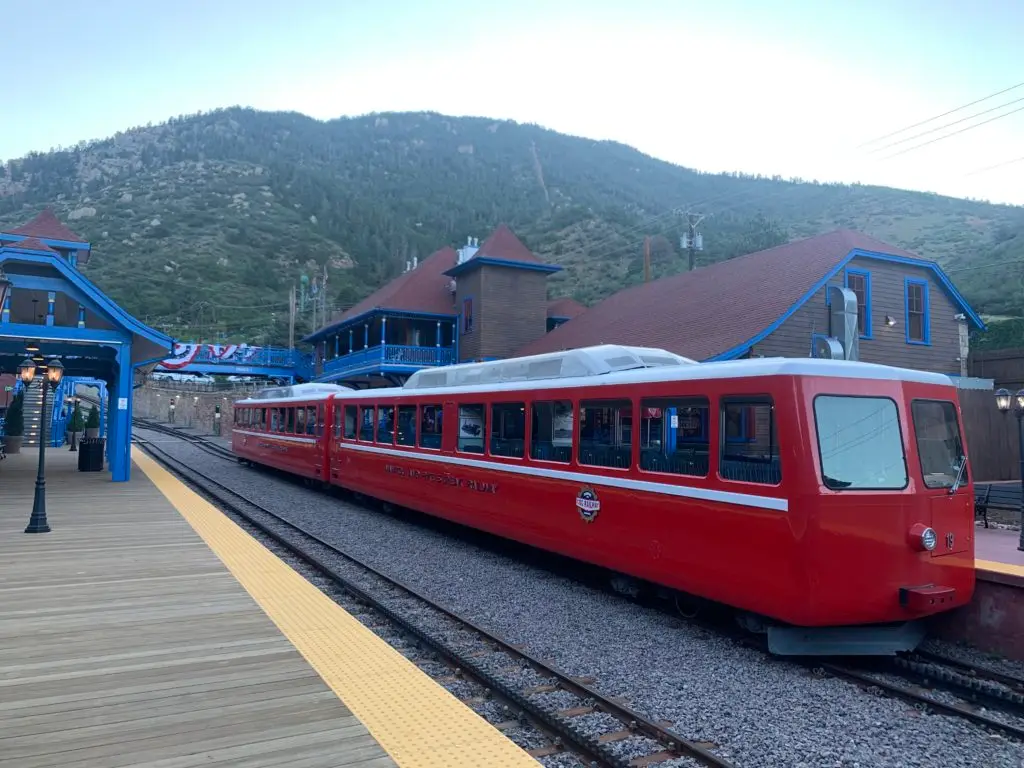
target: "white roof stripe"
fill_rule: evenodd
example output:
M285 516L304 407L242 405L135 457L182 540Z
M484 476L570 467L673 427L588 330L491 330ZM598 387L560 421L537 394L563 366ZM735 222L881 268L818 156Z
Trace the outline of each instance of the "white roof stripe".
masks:
M412 389L399 387L344 391L338 395L345 400L378 399L396 397L425 397L440 399L459 394L530 391L534 389L559 389L683 381L718 380L752 377L781 376L800 376L919 383L954 387L953 380L948 375L862 362L806 358L755 358L730 361L630 370L589 377L530 381L438 388ZM259 400L240 400L235 405L267 406L272 402L280 403L323 400L327 395L289 398L277 401Z

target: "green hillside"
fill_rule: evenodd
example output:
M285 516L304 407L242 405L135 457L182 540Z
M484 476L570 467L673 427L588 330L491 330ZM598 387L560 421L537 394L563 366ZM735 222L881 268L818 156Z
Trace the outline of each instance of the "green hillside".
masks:
M125 132L110 139L10 161L0 174L0 227L20 224L49 203L69 226L94 244L88 274L120 304L152 324L184 337L282 341L287 328L287 292L300 275L329 272L329 306L347 306L402 270L406 261L490 232L499 222L507 222L535 252L567 269L551 280L551 290L590 303L642 278L642 237L651 234L654 277L685 268L677 246L681 220L674 210L687 206L708 216L702 226L705 248L697 263L715 261L839 227L854 228L941 262L981 311L1014 315L1024 307L1021 269L971 268L1024 257L1024 209L877 187L829 185L734 175L703 174L648 157L626 146L567 136L531 125L480 118L455 118L429 113L384 114L322 122L295 113L267 113L234 108ZM308 329L308 311L299 330Z

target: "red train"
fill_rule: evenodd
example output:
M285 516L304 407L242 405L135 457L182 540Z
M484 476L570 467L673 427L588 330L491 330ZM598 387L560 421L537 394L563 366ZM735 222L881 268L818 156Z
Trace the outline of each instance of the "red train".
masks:
M273 467L591 563L642 581L735 607L746 627L767 633L771 649L778 654L886 654L915 647L925 637L924 618L969 603L974 589L973 499L955 385L943 375L855 362L811 359L759 359L699 364L658 349L602 346L538 356L425 370L415 373L403 387L357 391L321 383L270 389L234 404L233 448L241 461Z

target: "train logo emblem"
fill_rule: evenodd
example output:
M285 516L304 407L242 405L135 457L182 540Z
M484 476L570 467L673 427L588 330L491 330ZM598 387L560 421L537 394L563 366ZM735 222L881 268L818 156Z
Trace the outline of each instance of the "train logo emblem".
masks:
M594 489L586 486L579 491L576 500L576 506L583 520L589 523L596 519L600 509L600 502Z
M947 549L953 550L955 539L953 532L948 532L946 535L946 543Z

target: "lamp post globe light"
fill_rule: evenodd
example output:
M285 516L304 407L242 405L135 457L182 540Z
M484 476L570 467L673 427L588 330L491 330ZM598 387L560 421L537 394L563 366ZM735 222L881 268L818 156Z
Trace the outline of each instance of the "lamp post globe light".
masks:
M51 359L46 366L42 384L42 394L43 412L41 416L39 457L36 484L31 517L25 533L45 533L51 530L47 522L45 498L45 455L48 421L45 417L45 407L48 388L57 386L62 379L64 368L58 359ZM35 379L37 365L32 359L26 359L19 367L19 373L23 383L27 386Z
M1021 489L1020 516L1022 525L1018 545L1018 551L1024 551L1024 389L1018 390L1015 394L1011 394L1007 389L999 389L995 394L997 409L1005 415L1012 410L1017 420L1017 427L1019 450Z

